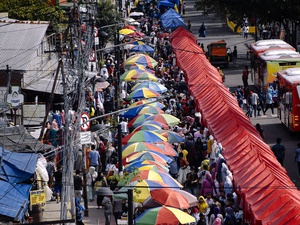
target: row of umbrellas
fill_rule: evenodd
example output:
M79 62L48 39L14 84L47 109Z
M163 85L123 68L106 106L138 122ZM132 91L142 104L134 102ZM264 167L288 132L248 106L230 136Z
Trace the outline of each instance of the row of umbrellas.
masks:
M193 205L197 205L197 198L187 192L181 190L182 185L169 174L169 164L173 161L172 157L177 156L177 151L175 151L172 144L184 141L184 138L177 133L169 130L169 127L180 123L179 119L169 114L165 114L163 110L164 104L152 100L159 97L168 90L163 85L159 84L155 78L154 72L146 68L139 67L128 71L120 77L125 81L136 81L140 82L135 85L129 95L129 99L137 99L138 101L132 104L127 111L121 116L131 119L127 126L134 128L131 133L122 138L122 161L124 166L124 170L128 175L117 184L122 188L118 191L123 192L130 188L134 188L134 201L142 204L147 210L135 220L135 224L151 224L176 223L185 224L195 222L195 218L181 210L186 209ZM126 61L126 65L139 64L149 68L154 68L157 63L155 60L148 56L135 55Z
M133 81L138 82L132 89L127 99L136 99L137 101L131 105L123 117L131 119L127 126L135 129L131 133L122 138L122 162L124 166L124 171L126 175L119 181L118 185L120 188L117 194L113 194L115 198L127 198L127 194L123 194L129 189L133 189L134 202L141 203L147 210L135 220L135 224L162 224L164 223L173 224L177 223L184 224L195 222L195 218L181 210L197 205L197 198L188 192L181 190L182 185L169 174L169 164L177 154L172 144L184 141L184 138L177 133L169 130L169 127L180 123L179 119L169 114L165 114L163 110L164 104L154 100L162 95L167 90L163 85L159 84L152 70L157 64L155 60L148 56L143 54L138 54L131 57L125 62L128 69L130 69L119 78L123 81Z

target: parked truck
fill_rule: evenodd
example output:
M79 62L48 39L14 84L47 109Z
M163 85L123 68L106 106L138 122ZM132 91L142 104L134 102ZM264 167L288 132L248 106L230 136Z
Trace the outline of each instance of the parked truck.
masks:
M230 57L232 53L230 48L227 48L227 45L224 39L219 41L213 42L208 45L207 48L208 48L207 55L208 60L210 61L212 65L221 67L228 68L229 62L232 61L231 57Z

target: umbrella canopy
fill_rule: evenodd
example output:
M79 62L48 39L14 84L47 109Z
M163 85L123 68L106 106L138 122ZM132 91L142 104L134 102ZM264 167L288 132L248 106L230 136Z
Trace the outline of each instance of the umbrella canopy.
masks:
M119 30L119 34L126 35L128 35L133 33L136 31L129 29L126 28L124 29Z
M132 132L135 132L141 130L148 130L152 131L157 130L161 130L162 128L156 125L152 124L144 124L146 125L142 125L135 128Z
M165 166L172 161L172 159L164 154L152 151L141 151L139 152L135 152L130 154L123 158L122 163L123 161L123 165L134 162L134 161L138 161L151 160L159 163Z
M144 104L153 101L150 99L144 99L137 101L131 104L129 107L131 107ZM157 107L161 109L165 107L165 105L159 102L155 102L148 104L149 105Z
M165 154L165 151L162 149L158 147L154 144L145 142L134 142L136 143L132 143L125 145L122 149L122 158L124 158L129 155L135 152L147 151L149 150L163 154Z
M170 143L177 143L184 142L185 139L178 134L178 133L168 130L157 130L154 132L158 133L167 138L167 141Z
M136 79L131 78L136 75L143 74L150 75L154 76L152 72L148 70L140 69L133 69L129 70L124 73L120 76L120 80L123 81L132 81L137 79L135 78Z
M143 52L152 54L154 53L154 49L148 45L144 44L145 45L137 45L129 50L132 52L138 52L145 53Z
M128 36L133 37L135 37L140 38L145 36L147 35L143 33L138 31L135 31L135 32L128 35Z
M131 90L135 90L143 87L150 88L148 89L153 90L160 94L165 92L169 90L163 85L159 83L151 81L146 81L141 83L134 85L136 86L133 86Z
M153 106L149 105L151 106L146 106L142 107L140 111L139 110L138 114L143 114L147 113L150 114L148 113L153 114L160 114L164 113L164 111L157 107Z
M169 152L173 152L177 153L175 149L174 150L173 145L167 142L161 142L159 143L155 143L156 146L162 149L166 152L171 153ZM172 156L171 154L170 156Z
M153 200L161 204L162 205L173 207L181 209L186 209L190 207L190 205L186 197L185 197L181 194L175 191L175 189L165 189L161 188L163 189L157 189L150 191L151 196Z
M124 145L128 143L139 142L150 142L148 143L157 142L166 141L167 139L161 135L156 133L152 131L140 130L142 131L138 131L125 136L126 137L122 138L122 144L124 144Z
M138 126L148 124L153 124L159 126L164 129L169 129L169 125L166 124L166 123L150 120L149 121L145 121L138 123L133 124L133 127L137 128L136 127ZM153 116L152 114L151 116Z
M132 43L135 45L144 45L146 43L142 41L136 41Z
M155 98L160 96L160 94L147 88L140 88L142 89L138 89L129 94L129 95L125 98L129 100L134 99L151 98Z
M122 192L122 188L123 190L129 187L132 188L134 188L134 192L133 195L134 202L142 202L150 196L150 191L159 188L166 188L169 186L165 184L158 181L148 180L143 180L141 181L136 181L132 182L128 185L124 187L123 187L118 191Z
M145 14L142 12L131 12L129 15L129 17L142 16Z
M146 121L156 121L167 124L170 126L175 125L180 123L180 120L174 116L169 114L156 114L158 115L154 115L147 118Z
M135 31L136 29L136 27L131 25L127 25L123 27L125 28L123 29L129 29Z
M157 181L161 182L165 184L166 184L172 188L183 188L183 186L169 174L167 173L149 170L142 170L132 178L132 181L145 180L145 179ZM186 204L183 206L188 206L185 208L189 208L189 205L187 200L185 199L186 200ZM168 190L174 190L172 189L165 189ZM167 206L171 206L173 205L169 205ZM174 205L173 207L175 207Z
M132 80L141 81L147 80L149 81L153 81L157 82L158 80L158 78L154 75L150 73L141 73L134 75L132 78Z
M179 224L183 224L194 223L196 222L195 218L187 213L186 213L179 209L171 207L165 206L160 206L162 207L158 207L150 209L146 211L135 220L135 224L138 225L149 225L164 224L168 225Z
M138 115L129 121L127 125L129 127L136 126L136 125L144 122L146 118L147 118L153 115L154 114L141 114L143 115Z
M98 89L98 88L103 89L107 88L110 84L109 82L105 81L103 82L96 82L95 88Z
M95 193L97 194L95 195L108 196L112 196L114 195L113 191L109 190L111 189L107 187L100 187Z
M140 64L146 67L146 66L150 68L154 68L157 64L158 62L149 56L144 54L137 54L135 55L134 55L130 57L126 60L126 65L139 64Z
M129 164L128 164L124 167L124 171L127 172L131 172L138 168L139 171L146 170L151 170L159 172L168 173L169 171L168 167L167 167L163 165L158 162L153 161L149 160L144 160L142 161L135 161Z
M172 189L175 193L176 194L184 196L187 200L189 204L191 207L199 205L198 204L198 202L197 197L188 192L184 190L178 189ZM158 202L154 201L152 197L148 197L143 203L143 207L147 208L151 208L160 206L160 204Z
M126 68L130 70L133 69L137 69L146 70L146 71L151 73L154 74L155 72L155 71L144 66L140 64L136 63L135 63L131 65L128 65Z

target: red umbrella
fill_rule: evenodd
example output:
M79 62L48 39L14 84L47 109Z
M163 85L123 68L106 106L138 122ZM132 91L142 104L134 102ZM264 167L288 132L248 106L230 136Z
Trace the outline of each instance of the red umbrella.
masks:
M135 31L137 32L132 33L127 36L132 37L143 37L147 35L141 32Z
M151 190L150 193L153 200L163 205L168 206L169 206L181 209L186 209L190 207L190 205L186 197L185 197L181 194L175 191L174 190L174 189L161 188L159 189Z
M123 27L129 29L136 31L136 27L129 25Z

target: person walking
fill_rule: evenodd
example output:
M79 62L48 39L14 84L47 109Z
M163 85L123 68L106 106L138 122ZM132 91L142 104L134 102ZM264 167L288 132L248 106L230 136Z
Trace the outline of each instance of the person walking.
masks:
M295 151L295 162L297 162L298 169L299 179L300 177L300 143L297 144L297 149Z
M82 197L83 191L83 180L81 176L80 175L80 171L78 170L76 170L76 173L74 177L74 193L75 197L79 198L80 202Z
M95 145L92 145L91 147L92 151L89 152L90 166L93 166L94 167L96 172L100 171L97 169L99 169L100 155L98 151L97 152Z
M245 66L242 73L242 79L244 87L244 88L247 87L248 87L248 81L249 73L248 66Z
M237 57L237 46L234 46L234 49L232 53L232 58L233 66L236 67Z
M54 172L54 178L55 182L54 184L54 188L56 195L56 202L59 203L60 201L60 196L62 188L62 167L59 165L58 164L56 172Z
M95 194L94 187L96 180L98 176L98 174L95 169L95 167L91 166L90 165L89 171L86 176L86 182L87 182L89 198L90 202L94 201L94 198Z
M204 21L200 27L199 32L199 37L206 37L206 28L204 24Z
M192 166L190 167L190 171L187 175L185 183L185 187L189 193L190 192L192 195L196 196L197 193L198 179L197 173L195 172L195 168L196 167Z
M251 90L250 93L251 103L252 107L252 111L250 115L251 118L252 116L252 112L254 112L254 117L258 116L257 115L257 106L259 101L259 97L257 93L254 92L254 90Z
M255 126L256 129L259 133L262 139L266 138L265 137L264 130L258 122Z
M80 200L80 198L76 197L75 198L75 202L76 218L76 224L79 225L84 225L83 220L83 212L85 211L85 207L81 205Z
M102 205L104 208L105 224L106 225L110 225L111 221L112 209L113 208L112 203L111 196L106 196L103 198Z
M188 30L191 31L191 22L192 21L188 20L187 25L186 25Z
M276 141L276 143L271 149L273 152L275 156L281 165L283 166L283 162L285 157L285 148L281 143L281 138L277 138Z
M265 115L267 110L270 108L271 108L272 114L274 114L273 103L273 95L272 97L273 88L270 86L268 89L266 96L266 107L263 112L264 116Z

